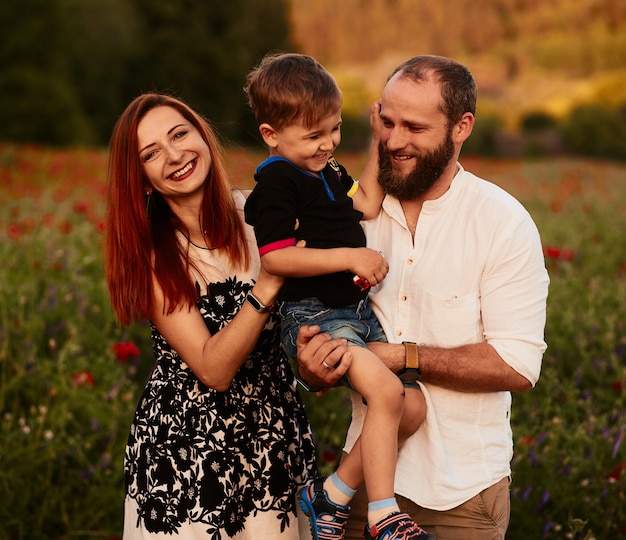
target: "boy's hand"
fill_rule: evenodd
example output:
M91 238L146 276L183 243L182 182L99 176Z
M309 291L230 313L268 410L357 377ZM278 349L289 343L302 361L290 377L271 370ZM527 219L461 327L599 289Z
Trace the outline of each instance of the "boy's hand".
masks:
M367 248L353 248L351 255L351 266L349 270L357 276L369 282L370 286L374 286L381 282L387 275L389 268L388 262L380 252Z
M370 126L372 133L373 140L377 143L380 139L380 134L382 130L382 121L380 117L381 107L381 100L379 99L371 105L370 112Z

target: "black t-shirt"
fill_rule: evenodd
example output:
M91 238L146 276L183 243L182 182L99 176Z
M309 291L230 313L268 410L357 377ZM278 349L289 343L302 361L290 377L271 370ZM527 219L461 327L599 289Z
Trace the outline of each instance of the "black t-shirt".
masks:
M306 240L306 246L310 248L363 247L367 244L360 224L362 213L354 209L351 198L347 194L354 182L343 167L331 158L322 172L322 179L298 168L283 158L271 157L258 166L255 178L257 184L247 200L245 207L245 221L253 226L259 248L262 253L264 247L277 242ZM280 301L295 301L310 297L316 297L329 307L340 307L356 303L367 296L367 292L362 292L352 282L353 274L346 271L318 276L301 278L287 278L279 296ZM297 219L298 227L294 231Z

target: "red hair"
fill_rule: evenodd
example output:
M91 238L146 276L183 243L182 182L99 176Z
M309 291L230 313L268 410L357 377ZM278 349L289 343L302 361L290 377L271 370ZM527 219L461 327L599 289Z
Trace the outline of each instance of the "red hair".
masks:
M139 155L137 129L140 122L149 111L159 106L169 106L177 111L198 130L209 148L212 159L211 169L204 185L204 193L199 220L208 244L224 252L234 266L248 267L249 259L243 224L234 203L224 164L223 151L216 134L206 120L178 98L158 93L146 93L134 99L118 119L110 139L104 262L106 279L112 305L119 323L126 325L138 320L150 318L153 306L152 276L155 275L164 293L168 314L181 304L194 305L197 299L196 287L188 272L192 264L185 249L177 240L176 228L184 228L157 190L152 191L149 212L146 207L146 190L149 186Z

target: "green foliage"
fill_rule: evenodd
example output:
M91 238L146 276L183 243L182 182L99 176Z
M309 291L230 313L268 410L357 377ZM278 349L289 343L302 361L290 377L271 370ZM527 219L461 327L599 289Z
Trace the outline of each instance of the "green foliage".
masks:
M477 115L474 127L471 136L464 142L462 150L464 155L471 155L487 157L497 156L498 152L498 137L502 130L503 124L501 118L494 114L488 114L484 115Z
M27 141L54 144L104 144L108 141L114 122L129 101L142 92L152 90L168 91L181 96L219 125L221 132L228 137L238 138L247 137L253 122L247 112L243 87L248 70L270 49L291 49L288 33L286 0L210 2L157 0L61 0L54 2L42 0L9 0L0 4L0 20L3 30L3 45L0 55L3 70L0 85L0 140L19 142Z
M132 0L138 17L140 15L142 51L131 64L135 87L129 87L134 95L141 89L171 89L187 100L219 126L220 132L227 137L241 137L256 136L257 130L247 106L243 89L246 75L265 53L273 49L287 50L291 48L288 37L287 4L285 0L258 2L254 0L233 0L226 2L201 2L186 0L174 3L168 0Z
M4 540L95 537L104 538L117 533L121 519L121 496L124 482L122 460L129 422L141 385L137 377L139 357L124 364L115 357L112 345L138 334L139 328L126 335L115 325L107 300L102 276L97 233L89 223L76 223L71 234L45 229L34 231L27 238L1 242L0 297L2 330L0 420L0 490L4 495L0 510L0 537ZM150 347L144 343L141 351L150 359Z
M313 428L316 444L319 470L321 475L331 475L337 467L341 454L351 414L351 402L349 390L343 386L331 390L320 398L316 394L301 391L302 396L310 422Z
M115 323L105 287L100 252L102 203L95 195L103 193L100 185L92 186L93 171L74 160L69 168L62 153L44 161L34 153L23 154L4 147L0 159L3 181L0 210L0 424L0 540L63 540L71 538L111 538L120 532L124 478L122 460L131 417L152 356L147 328L139 326L124 331ZM13 178L26 182L19 187L28 193L38 182L50 186L52 178L45 171L68 177L79 172L81 185L71 192L47 187L34 198L8 197L5 190L13 185ZM140 348L126 357L114 348L114 344L134 342Z
M602 179L611 173L600 166L596 177L586 177L576 169L551 180L557 189L555 199L535 199L528 203L540 229L544 245L556 246L547 262L551 280L546 331L547 350L539 383L531 392L514 396L512 421L516 438L512 498L511 539L534 538L615 538L624 533L626 500L626 450L623 443L626 432L626 328L624 321L626 310L626 244L620 240L626 220L625 175ZM618 180L618 184L605 191L606 184Z
M603 158L626 160L626 104L614 109L598 104L583 104L573 109L563 123L561 130L563 139L568 148L575 154Z
M153 360L147 328L142 324L123 330L114 322L103 279L100 252L104 156L16 147L0 147L0 368L0 540L59 540L120 537L123 502L123 451L134 408ZM626 324L626 245L622 240L626 219L626 168L622 165L580 161L507 162L465 158L465 168L499 184L519 198L531 212L542 235L551 280L546 331L547 350L538 387L525 394L514 394L512 423L515 446L509 540L619 538L626 528ZM351 412L347 391L341 387L320 398L308 393L304 397L318 443L319 464L324 472L334 471ZM122 343L132 343L128 357L113 346Z
M92 142L92 127L82 110L80 101L75 91L65 79L26 67L22 68L18 67L0 73L0 140L19 142L23 143L30 142L42 143L60 146Z
M526 114L522 117L520 124L522 131L527 132L534 132L554 128L558 125L558 121L551 115L543 111L534 111Z
M369 117L364 116L350 115L344 113L342 116L341 137L340 147L342 152L360 152L368 149L372 138Z

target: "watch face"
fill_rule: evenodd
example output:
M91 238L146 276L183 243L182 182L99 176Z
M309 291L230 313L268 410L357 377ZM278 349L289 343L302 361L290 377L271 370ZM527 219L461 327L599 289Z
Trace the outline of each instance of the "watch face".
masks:
M399 372L398 375L399 378L404 381L416 381L421 379L421 374L419 368L405 368Z
M266 313L272 310L272 306L266 306L262 305L258 299L250 292L249 292L246 298L247 300L257 312L262 313Z

